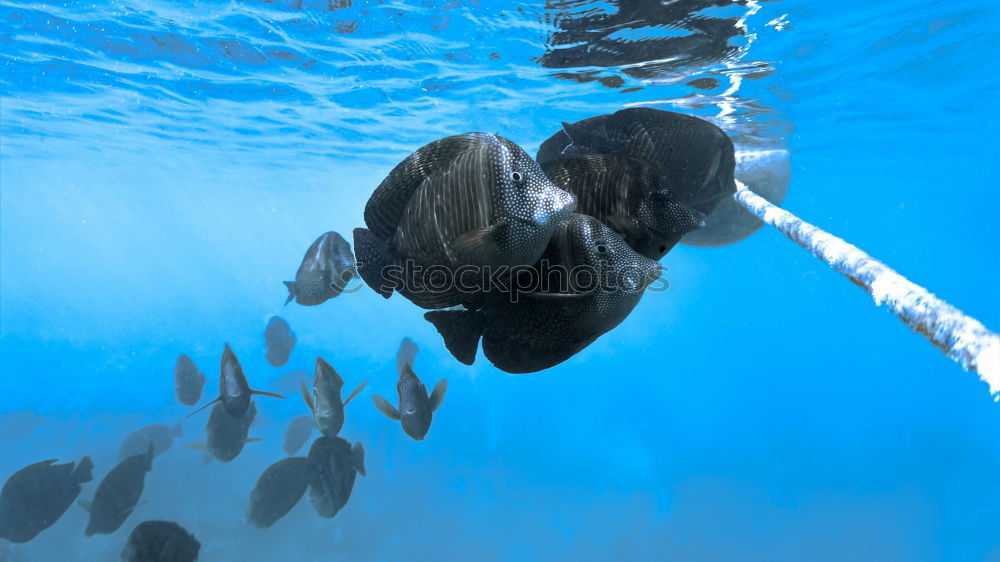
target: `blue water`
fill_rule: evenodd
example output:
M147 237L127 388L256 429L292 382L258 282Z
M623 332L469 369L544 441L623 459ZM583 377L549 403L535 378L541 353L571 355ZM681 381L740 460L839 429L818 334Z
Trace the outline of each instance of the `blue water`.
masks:
M75 507L28 545L0 544L0 559L11 560L115 560L132 526L145 519L175 519L202 540L202 560L716 560L721 561L1000 560L1000 409L978 378L962 370L844 279L770 228L722 248L677 247L664 258L671 291L647 296L622 325L561 366L531 375L507 376L480 357L472 368L455 362L417 308L398 296L386 301L367 290L313 307L281 306L303 251L319 233L361 226L363 204L390 168L422 143L476 129L509 137L532 153L561 123L638 105L693 113L724 127L740 148L788 150L792 178L782 206L868 251L995 330L1000 326L998 95L1000 91L1000 4L988 1L794 2L550 2L150 1L29 3L1 1L2 152L0 156L0 367L0 479L39 459L94 457L96 480L84 487L84 499L116 461L120 439L142 424L173 423L189 411L173 397L173 365L178 353L189 353L209 378L204 395L212 394L222 344L229 342L255 387L324 356L352 387L366 377L369 385L349 410L342 435L365 444L368 476L358 479L349 505L332 520L319 519L305 499L271 529L259 530L245 521L249 492L263 469L280 458L283 429L305 409L300 400L257 399L256 441L230 464L202 464L202 453L181 443L156 459L140 506L116 534L83 538L86 512ZM450 390L425 442L414 442L372 407L370 394L394 395L394 351L405 335L422 346L415 369L428 385L447 377ZM274 313L286 317L299 339L288 366L273 369L264 359L262 328ZM184 442L203 440L204 417L186 421Z

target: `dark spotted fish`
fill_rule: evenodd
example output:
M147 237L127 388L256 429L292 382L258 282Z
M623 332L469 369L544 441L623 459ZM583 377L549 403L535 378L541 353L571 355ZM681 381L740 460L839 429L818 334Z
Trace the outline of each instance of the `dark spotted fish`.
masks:
M395 290L422 308L439 308L461 304L480 297L474 291L462 291L452 283L452 272L462 266L530 265L540 256L556 224L573 211L575 198L552 184L533 160L515 143L496 135L481 133L468 133L438 140L419 149L394 168L373 193L365 208L366 229L354 229L354 239L360 275L369 286L387 298Z
M173 522L152 520L143 522L136 526L130 534L121 555L122 562L194 562L198 559L201 543L190 533L178 524Z
M291 457L278 461L270 466L262 473L250 495L249 521L259 528L268 528L291 510L305 493L307 486L307 477L306 473L307 461L306 457Z
M651 259L658 260L686 234L704 224L704 214L680 202L662 176L651 167L636 159L612 154L564 157L542 164L543 171L559 187L575 195L578 201L577 211L582 214L593 216L620 234L627 244L639 253Z
M221 360L220 373L220 395L215 399L201 407L187 416L189 418L206 408L216 403L221 403L232 417L239 419L243 417L251 403L253 395L261 395L284 399L283 395L269 392L251 389L236 357L227 343Z
M206 426L207 442L204 446L212 456L223 463L229 462L239 455L246 443L256 440L248 438L248 433L256 414L256 405L252 402L242 416L236 417L229 413L221 403L215 404L212 409Z
M307 459L307 478L310 502L321 517L332 518L345 506L350 497L357 474L365 475L364 458L364 451L361 443L356 443L352 446L345 440L339 437L321 436L315 440L310 449Z
M323 434L329 437L336 437L343 425L345 417L344 408L352 399L358 395L367 382L363 381L345 400L341 400L341 390L344 384L342 379L329 363L318 357L316 363L312 389L312 394L303 382L300 390L304 400L313 413L315 424Z
M294 281L284 281L289 293L286 304L294 299L298 304L309 306L318 305L340 294L356 274L355 259L348 242L337 233L332 231L324 234L314 241L307 251L299 267Z
M160 455L172 446L174 437L179 437L183 435L182 425L176 424L173 428L160 424L153 424L136 430L124 439L119 449L119 462L131 456L142 454L148 449L150 443L154 448L154 455Z
M154 446L150 443L145 454L135 455L120 462L106 475L99 485L93 500L89 506L90 518L84 534L88 537L97 534L109 534L115 532L131 514L138 503L144 488L144 480L147 473L151 470L154 453Z
M0 492L0 537L15 543L26 543L56 522L81 493L81 484L91 481L93 464L89 457L84 457L77 463L54 464L56 459L45 460L20 469L7 480Z
M284 434L283 451L289 455L294 455L309 439L315 425L313 416L307 415L301 415L294 418L289 424Z
M639 301L646 287L660 275L659 264L637 253L617 234L595 218L577 214L559 226L537 267L537 278L547 280L535 291L518 294L515 300L508 294L492 294L479 310L430 311L424 317L437 328L449 350L462 363L473 364L481 337L485 356L498 368L509 373L524 373L540 371L565 361L622 322ZM565 272L590 271L592 276L567 279Z
M433 414L441 405L447 389L447 379L442 379L436 385L429 396L426 388L413 371L413 359L416 352L416 345L405 337L397 354L397 366L399 378L397 384L399 409L394 408L386 399L378 395L373 395L373 400L378 410L391 419L400 421L404 431L415 440L423 440L431 425Z
M566 157L600 154L608 154L628 157L645 163L661 176L663 185L668 186L675 201L708 216L720 202L734 194L735 151L731 139L718 127L697 117L649 108L627 108L611 114L592 117L572 124L564 123L562 129L544 142L540 147L537 157L542 164Z
M204 374L199 371L191 358L184 354L180 354L177 360L174 371L175 393L179 401L186 406L190 406L196 404L200 398L202 390L206 381Z
M274 367L279 367L285 364L288 360L297 340L288 323L282 318L278 316L272 316L265 329L264 334L266 354L267 361Z

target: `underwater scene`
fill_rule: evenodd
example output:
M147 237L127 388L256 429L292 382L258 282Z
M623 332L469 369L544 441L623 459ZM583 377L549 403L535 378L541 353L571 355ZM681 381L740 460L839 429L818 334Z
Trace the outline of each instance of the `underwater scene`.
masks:
M0 552L0 561L648 561L1000 561L1000 335L1000 143L1000 2L899 0L861 3L773 0L109 0L105 2L0 0Z

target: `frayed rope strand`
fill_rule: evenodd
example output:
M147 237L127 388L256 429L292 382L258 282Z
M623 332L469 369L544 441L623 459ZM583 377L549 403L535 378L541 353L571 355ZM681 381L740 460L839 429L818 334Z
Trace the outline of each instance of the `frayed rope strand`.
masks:
M774 227L854 282L872 296L876 304L886 306L914 331L925 336L946 355L964 368L978 373L996 399L1000 399L1000 335L987 329L983 324L936 297L925 289L913 283L853 245L814 226L775 206L737 181L736 201L764 222Z

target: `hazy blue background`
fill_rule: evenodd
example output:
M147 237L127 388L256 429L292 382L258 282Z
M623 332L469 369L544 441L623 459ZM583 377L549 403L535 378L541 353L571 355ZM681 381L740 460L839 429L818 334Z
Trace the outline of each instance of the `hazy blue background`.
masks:
M446 135L480 129L510 137L530 151L566 122L638 104L699 114L725 127L742 146L788 148L793 175L784 207L861 247L992 328L1000 328L998 113L1000 74L996 2L783 2L692 5L686 26L645 20L667 9L655 2L606 3L362 2L331 11L326 2L191 1L26 3L0 0L2 151L0 158L1 478L38 459L94 456L95 479L81 495L89 500L127 432L147 423L175 423L186 411L173 396L172 368L178 353L190 354L209 379L204 397L213 395L223 343L230 343L255 387L296 368L310 370L318 353L336 366L350 388L366 377L370 385L349 409L343 436L366 446L368 477L358 479L350 504L333 520L318 519L307 500L267 531L245 523L249 492L263 468L282 457L281 436L290 418L306 411L300 400L258 399L257 442L230 464L202 464L201 453L179 444L157 459L141 505L117 534L83 538L84 512L77 507L28 545L0 545L0 558L13 560L114 559L132 527L144 519L175 519L203 541L202 559L487 560L1000 560L1000 410L978 378L961 370L851 284L769 229L735 245L714 250L679 246L664 258L671 291L647 296L623 325L563 365L533 375L507 376L480 358L471 369L454 362L418 309L398 296L386 301L367 290L313 307L281 306L303 251L321 232L359 227L366 198L393 165L418 146ZM404 335L422 345L415 369L429 387L446 376L450 390L425 442L413 442L371 406L371 393L395 396L394 352ZM262 330L273 313L286 317L300 340L288 365L275 370L264 361ZM558 58L579 38L558 39L569 24L616 29L619 16L633 31L611 31L586 56ZM185 423L185 441L203 440L203 415ZM664 62L674 43L693 55ZM715 77L706 90L687 83ZM601 59L609 44L625 51ZM691 36L692 44L656 40Z

